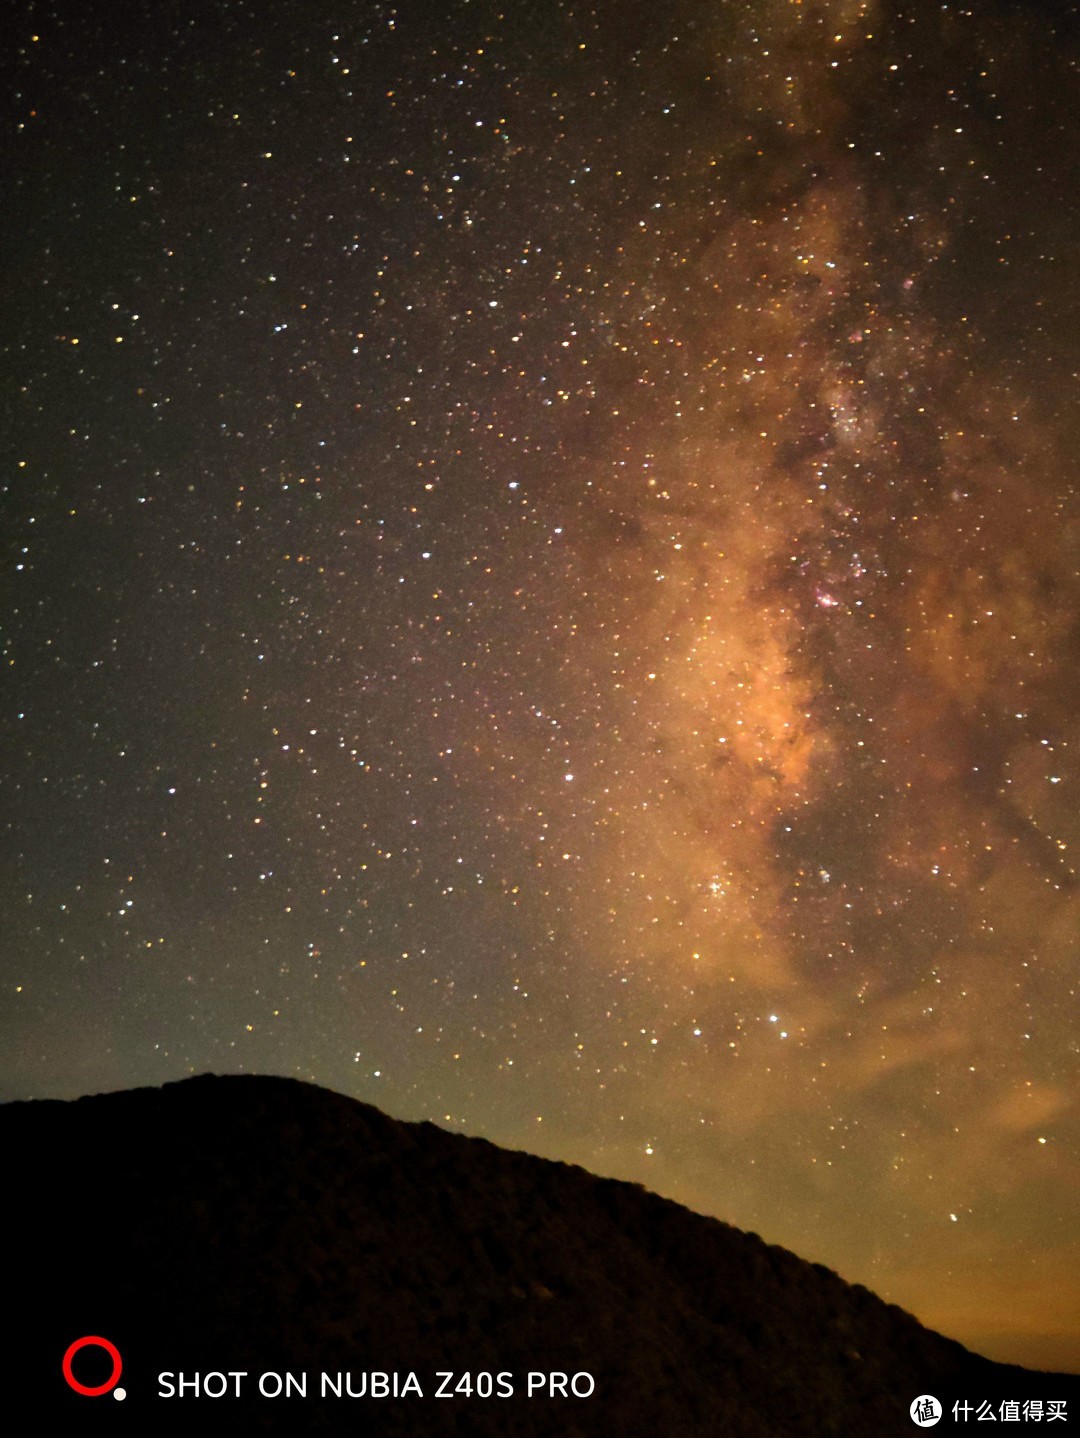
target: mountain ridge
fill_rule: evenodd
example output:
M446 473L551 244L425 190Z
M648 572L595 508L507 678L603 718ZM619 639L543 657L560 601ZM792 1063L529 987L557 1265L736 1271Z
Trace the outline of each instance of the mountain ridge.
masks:
M155 1432L190 1430L195 1401L199 1426L235 1432L241 1405L245 1431L355 1433L358 1404L370 1433L571 1434L809 1435L911 1432L908 1406L917 1395L1057 1400L1074 1394L1078 1380L990 1362L824 1267L634 1185L423 1123L401 1122L358 1100L287 1077L203 1075L153 1088L64 1100L31 1100L0 1106L0 1141L18 1179L4 1191L5 1231L22 1235L12 1263L9 1316L20 1320L24 1367L45 1399L71 1412L73 1434L96 1422L115 1430L152 1413ZM424 1397L289 1400L162 1398L158 1373L226 1371L416 1374ZM111 1336L123 1353L130 1402L80 1398L59 1377L59 1355L82 1334ZM435 1373L511 1375L514 1397L465 1395L438 1402ZM588 1374L595 1387L588 1397L523 1395L528 1372Z

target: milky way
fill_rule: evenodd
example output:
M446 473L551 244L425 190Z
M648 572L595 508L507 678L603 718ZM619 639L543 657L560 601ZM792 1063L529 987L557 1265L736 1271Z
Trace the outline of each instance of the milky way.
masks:
M184 0L168 16L31 5L22 10L5 152L10 173L3 541L4 1098L79 1094L213 1070L295 1073L387 1108L635 1180L826 1263L993 1356L1080 1369L1077 1227L1078 644L1076 71L1080 34L1073 6L820 3L525 5L221 7Z

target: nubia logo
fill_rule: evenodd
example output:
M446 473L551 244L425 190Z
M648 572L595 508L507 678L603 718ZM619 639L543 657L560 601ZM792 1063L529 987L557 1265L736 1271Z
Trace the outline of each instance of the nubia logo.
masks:
M116 1346L108 1339L98 1336L86 1336L73 1341L64 1355L62 1367L65 1380L76 1393L86 1397L99 1397L111 1391L114 1398L121 1401L127 1397L125 1389L117 1386L122 1372L122 1358ZM73 1370L73 1361L82 1350L91 1347L101 1348L109 1356L112 1366L111 1373L106 1381L96 1386L90 1386L79 1381Z

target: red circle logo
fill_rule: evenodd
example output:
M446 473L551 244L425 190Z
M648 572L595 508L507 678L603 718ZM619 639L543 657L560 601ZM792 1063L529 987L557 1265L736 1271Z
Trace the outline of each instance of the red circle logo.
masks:
M119 1380L122 1370L122 1361L119 1351L113 1343L103 1337L95 1336L87 1336L74 1341L66 1351L63 1361L63 1373L66 1381L74 1391L84 1396L95 1397L104 1395L115 1387ZM88 1346L100 1347L108 1353L112 1361L112 1371L107 1381L99 1386L93 1387L82 1384L75 1378L72 1369L72 1360L78 1352Z

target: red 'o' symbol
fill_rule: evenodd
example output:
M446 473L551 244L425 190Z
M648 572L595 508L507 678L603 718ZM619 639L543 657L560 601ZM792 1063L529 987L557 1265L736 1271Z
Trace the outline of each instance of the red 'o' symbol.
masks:
M77 1340L70 1345L64 1356L63 1363L63 1374L70 1387L79 1394L94 1397L103 1395L115 1387L121 1375L122 1363L120 1353L114 1344L105 1338L97 1336L87 1336ZM96 1346L102 1348L110 1355L112 1362L112 1371L107 1381L96 1387L85 1386L74 1377L72 1370L72 1360L79 1351L88 1346Z

